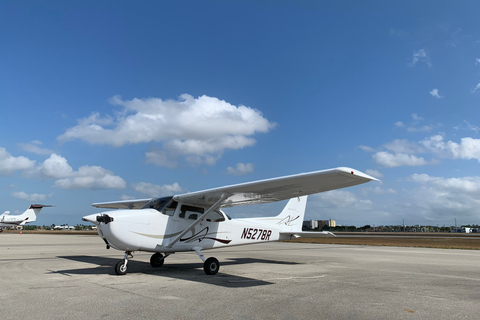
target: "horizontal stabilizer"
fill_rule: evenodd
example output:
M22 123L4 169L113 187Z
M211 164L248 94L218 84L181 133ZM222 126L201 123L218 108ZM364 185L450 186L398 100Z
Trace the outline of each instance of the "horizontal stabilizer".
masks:
M28 208L31 209L40 209L46 207L54 207L54 205L47 205L37 204L33 204Z
M303 231L299 232L280 232L281 237L287 237L291 239L302 237L316 237L314 238L321 237L326 237L330 236L337 237L331 232L327 231L317 232L314 231L310 232L306 231Z

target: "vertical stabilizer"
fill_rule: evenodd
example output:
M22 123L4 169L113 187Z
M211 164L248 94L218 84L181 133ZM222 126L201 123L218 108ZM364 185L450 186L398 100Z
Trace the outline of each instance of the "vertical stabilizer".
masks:
M304 218L307 200L307 196L291 198L283 210L276 218L281 221L277 223L280 227L282 231L301 232Z
M36 219L40 212L43 207L52 207L52 205L46 205L32 204L20 217L25 220L20 224L22 225L28 222L32 222L36 221Z

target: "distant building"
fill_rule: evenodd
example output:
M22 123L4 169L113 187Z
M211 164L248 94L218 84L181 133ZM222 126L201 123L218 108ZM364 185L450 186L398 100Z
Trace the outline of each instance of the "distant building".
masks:
M318 220L305 220L307 221L303 221L303 230L314 230L318 229L319 225Z
M75 227L73 226L64 225L62 226L56 226L55 225L54 230L75 230Z
M319 221L319 226L322 228L326 226L327 227L336 227L336 223L335 220L331 220L332 219L328 220L319 220L318 223Z
M479 228L463 227L451 227L451 232L456 233L479 233Z
M318 230L323 228L324 227L336 227L336 223L335 220L330 220L332 219L328 220L307 220L303 221L303 230Z

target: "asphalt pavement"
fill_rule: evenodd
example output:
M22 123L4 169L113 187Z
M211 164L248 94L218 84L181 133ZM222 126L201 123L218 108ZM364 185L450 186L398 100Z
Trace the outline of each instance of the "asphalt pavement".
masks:
M478 319L480 312L480 251L468 250L433 249L290 243L269 243L204 251L206 257L215 256L221 263L220 272L214 276L205 276L200 258L193 252L175 254L167 258L163 267L155 269L149 265L150 253L135 253L126 276L116 276L113 267L123 257L123 253L112 249L106 250L103 242L98 236L80 235L10 234L1 233L0 238L0 316L5 319L226 319Z

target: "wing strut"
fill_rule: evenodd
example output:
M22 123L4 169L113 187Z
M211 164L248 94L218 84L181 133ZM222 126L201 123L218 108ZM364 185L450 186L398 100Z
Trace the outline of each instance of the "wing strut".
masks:
M191 230L207 216L207 215L220 206L223 201L228 197L228 193L223 193L219 200L214 204L207 210L196 220L187 228L184 230L178 235L167 245L166 244L166 248L170 248L177 242L186 234Z

